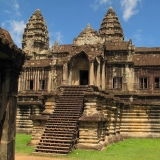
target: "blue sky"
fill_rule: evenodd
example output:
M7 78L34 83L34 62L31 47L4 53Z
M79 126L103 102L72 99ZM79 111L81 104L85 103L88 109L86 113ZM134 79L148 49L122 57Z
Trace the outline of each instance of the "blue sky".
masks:
M109 7L112 6L116 13L119 18L120 22L122 26L125 37L125 41L132 39L133 44L137 47L160 47L160 0L0 0L0 27L1 27L9 31L16 45L21 48L21 41L24 28L31 15L35 12L36 9L40 9L43 16L47 24L50 37L50 45L51 47L56 39L60 44L69 44L73 43L73 39L79 35L82 30L86 28L87 24L90 23L91 27L95 29L95 30L99 30L102 21Z

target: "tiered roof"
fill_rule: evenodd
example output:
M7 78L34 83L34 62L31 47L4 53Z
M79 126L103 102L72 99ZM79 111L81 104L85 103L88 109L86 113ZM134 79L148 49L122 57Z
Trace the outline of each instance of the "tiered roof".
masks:
M26 23L26 28L25 28L22 40L22 49L27 50L25 51L33 49L32 50L32 52L37 52L37 53L45 49L49 49L49 39L47 26L45 21L39 9L37 9L32 15L29 20L27 24Z
M103 20L101 24L101 26L99 30L101 36L105 36L105 41L120 42L124 40L124 36L122 28L119 20L115 12L112 7L110 7Z

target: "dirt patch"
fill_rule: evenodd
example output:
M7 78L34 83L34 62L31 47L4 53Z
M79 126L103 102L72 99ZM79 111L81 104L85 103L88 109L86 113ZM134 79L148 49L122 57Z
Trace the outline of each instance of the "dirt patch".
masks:
M30 155L28 156L29 155L17 154L15 156L15 160L52 160L50 159L55 160L69 160L65 158L61 159L63 158L59 158L55 157L57 158L51 157L46 157L42 156L44 157Z

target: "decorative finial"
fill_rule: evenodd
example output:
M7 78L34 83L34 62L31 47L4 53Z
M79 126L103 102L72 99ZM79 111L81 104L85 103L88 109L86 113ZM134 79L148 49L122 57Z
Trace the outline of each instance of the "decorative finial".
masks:
M54 43L54 46L58 46L58 42L57 39Z
M40 9L38 9L34 12L36 13L40 13Z
M90 28L91 27L89 23L87 24L87 28Z

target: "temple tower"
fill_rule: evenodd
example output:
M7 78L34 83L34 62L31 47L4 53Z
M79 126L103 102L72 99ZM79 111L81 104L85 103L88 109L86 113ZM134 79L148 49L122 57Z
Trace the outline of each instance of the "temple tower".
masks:
M24 32L22 40L22 49L29 55L34 52L38 53L45 49L46 50L50 49L49 48L49 39L47 26L45 21L39 9L37 9L32 15L29 20L27 24L26 25L26 29L25 27Z
M99 30L100 35L104 43L104 41L118 42L122 42L124 39L123 29L122 28L119 20L115 12L111 6L108 11L102 21L101 26Z

